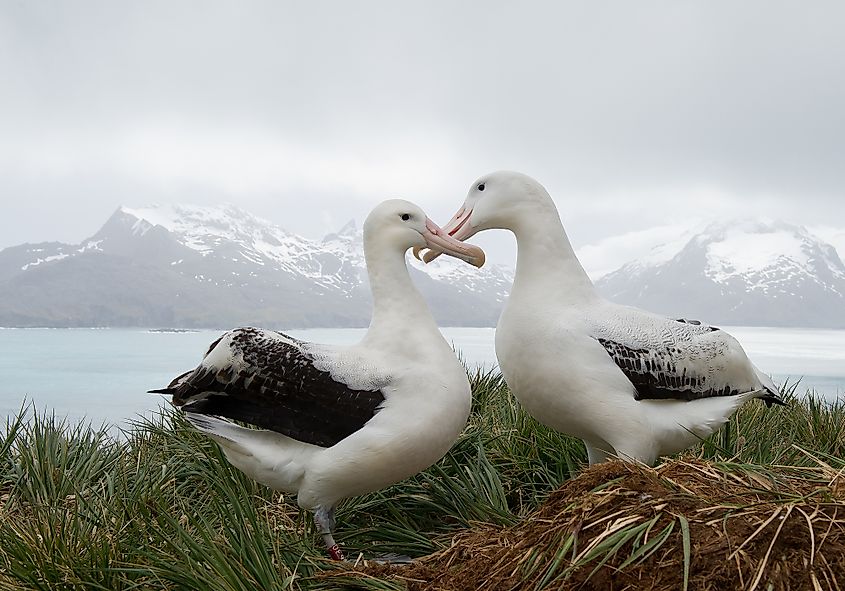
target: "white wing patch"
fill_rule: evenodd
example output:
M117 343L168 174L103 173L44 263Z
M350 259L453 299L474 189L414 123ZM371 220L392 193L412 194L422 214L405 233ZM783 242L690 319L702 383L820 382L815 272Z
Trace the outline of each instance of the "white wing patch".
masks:
M345 384L349 387L356 390L373 390L385 388L392 380L392 376L379 368L373 362L347 347L302 343L302 350L313 359L313 364L316 369L327 372L337 381Z

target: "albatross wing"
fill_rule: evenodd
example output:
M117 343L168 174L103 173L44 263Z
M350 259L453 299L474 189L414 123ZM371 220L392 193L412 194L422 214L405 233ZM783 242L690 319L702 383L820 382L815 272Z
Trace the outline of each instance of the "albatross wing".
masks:
M229 332L213 343L197 368L179 376L166 388L152 392L172 395L172 403L187 412L225 417L281 433L296 440L324 447L330 447L363 427L378 411L385 398L381 390L390 380L364 364L357 365L354 371L330 348L314 348L309 344L277 332L252 328L241 328Z
M687 319L672 320L631 308L620 307L617 317L604 318L592 326L592 335L604 348L613 361L633 385L635 399L672 399L688 401L720 396L730 396L759 391L760 397L768 403L783 404L771 380L763 377L750 361L736 339L720 329Z

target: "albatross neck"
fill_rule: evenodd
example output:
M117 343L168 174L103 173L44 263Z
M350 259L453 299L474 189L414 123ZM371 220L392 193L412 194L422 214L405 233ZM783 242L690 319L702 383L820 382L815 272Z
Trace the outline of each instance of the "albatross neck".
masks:
M545 299L551 298L560 301L585 301L597 297L593 284L577 258L565 231L556 208L552 205L539 215L523 216L514 220L511 228L516 238L518 251L517 262L511 299L529 297L533 294Z
M439 341L443 340L432 315L425 301L412 282L403 250L388 248L379 248L365 243L365 255L373 303L372 319L364 341L373 344L382 344L401 349L407 347L413 351L423 340L435 338Z

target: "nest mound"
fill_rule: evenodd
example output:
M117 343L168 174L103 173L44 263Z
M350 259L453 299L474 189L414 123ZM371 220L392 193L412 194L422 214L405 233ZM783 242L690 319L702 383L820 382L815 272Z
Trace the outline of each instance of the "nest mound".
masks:
M592 467L560 487L536 511L514 526L505 527L483 524L456 534L449 547L403 568L364 564L344 576L389 578L404 583L410 591L457 590L599 589L604 590L712 590L737 589L796 590L845 589L845 475L821 462L818 467L757 466L677 460L653 468L616 461Z

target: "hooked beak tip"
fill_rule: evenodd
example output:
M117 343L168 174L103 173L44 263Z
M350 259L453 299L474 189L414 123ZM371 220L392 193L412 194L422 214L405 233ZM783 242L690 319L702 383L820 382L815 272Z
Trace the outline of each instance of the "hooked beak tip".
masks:
M439 257L443 253L436 251L432 250L428 250L423 256L422 261L427 264Z

